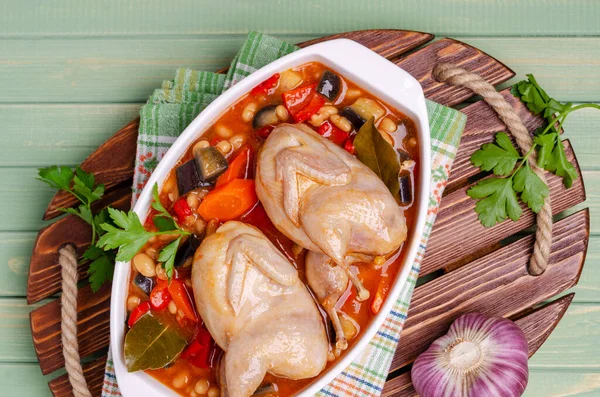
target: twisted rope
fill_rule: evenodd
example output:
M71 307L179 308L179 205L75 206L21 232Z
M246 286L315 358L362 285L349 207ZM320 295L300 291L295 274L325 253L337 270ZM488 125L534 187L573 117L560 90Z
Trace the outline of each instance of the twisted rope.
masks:
M72 245L67 245L59 250L59 263L61 267L62 281L61 312L61 329L62 349L65 362L65 366L75 397L91 397L86 381L84 377L79 354L77 335L77 282L78 278L77 267L77 257L75 249Z
M514 137L519 147L523 153L529 152L533 144L530 134L513 108L495 88L478 75L448 63L437 64L433 71L433 76L439 81L466 88L479 95L491 106L508 128ZM536 276L542 274L547 267L551 248L553 223L550 197L547 197L541 210L537 215L537 229L533 253L528 266L529 273ZM544 171L537 166L537 157L534 151L531 156L530 166L537 176L546 183Z

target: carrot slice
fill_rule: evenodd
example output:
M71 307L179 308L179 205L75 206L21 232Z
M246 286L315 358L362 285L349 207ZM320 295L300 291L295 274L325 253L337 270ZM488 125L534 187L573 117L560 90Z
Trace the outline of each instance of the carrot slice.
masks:
M380 281L374 298L371 304L371 310L374 315L378 314L382 306L389 291L390 287L390 279L387 277L383 277Z
M205 196L198 209L198 213L206 220L215 219L222 221L232 220L238 218L255 206L258 200L255 190L255 185L254 180L248 179L241 179L237 178L224 185L217 187Z
M246 146L241 149L239 153L235 158L229 165L228 169L217 179L215 186L218 187L226 184L230 182L235 179L248 179L250 160L251 156L251 152L250 147Z
M180 281L176 279L172 279L168 287L168 290L173 300L177 306L183 313L184 317L185 317L194 322L197 322L198 320L185 285Z

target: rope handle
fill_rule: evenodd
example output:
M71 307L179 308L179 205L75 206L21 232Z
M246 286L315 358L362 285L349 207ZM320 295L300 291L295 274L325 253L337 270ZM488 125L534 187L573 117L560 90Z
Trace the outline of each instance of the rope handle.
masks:
M65 361L65 366L75 397L91 397L83 372L79 352L77 336L77 294L78 290L77 285L78 276L77 267L77 255L73 245L66 245L59 250L59 263L61 267L62 283L61 308L61 332L62 350Z
M66 245L59 250L59 262L61 267L62 281L61 312L61 335L66 369L75 397L91 397L83 372L79 352L77 336L77 282L78 278L77 267L77 255L73 245ZM513 135L520 149L525 153L532 147L533 143L528 131L511 105L496 91L494 87L478 75L448 63L437 64L433 71L433 76L439 81L453 85L466 88L479 95L488 103L499 116ZM528 267L530 273L536 276L542 274L547 267L552 238L552 214L550 197L547 197L541 210L537 216L537 227L533 254ZM545 173L537 165L537 158L533 153L531 166L535 173L546 183Z
M494 87L480 76L450 63L440 63L433 70L433 75L438 81L445 82L452 85L466 88L474 93L483 97L484 101L488 103L506 125L514 137L521 151L525 153L531 149L533 142L527 129L514 109ZM535 276L541 275L546 270L551 249L553 224L552 219L552 212L550 195L545 200L542 208L536 217L537 225L533 253L528 266L529 273ZM537 176L547 185L544 171L537 166L537 157L534 152L531 157L530 166Z

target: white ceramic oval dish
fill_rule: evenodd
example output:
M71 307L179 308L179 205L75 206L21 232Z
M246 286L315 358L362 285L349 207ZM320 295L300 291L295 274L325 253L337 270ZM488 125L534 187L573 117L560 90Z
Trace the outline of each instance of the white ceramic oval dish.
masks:
M170 170L174 167L188 147L203 134L212 123L241 97L258 84L274 74L308 62L316 61L323 64L408 116L415 122L418 133L420 162L418 179L416 206L416 220L409 230L409 237L403 248L406 252L405 260L381 310L368 327L363 329L359 339L336 364L322 374L308 387L297 395L303 397L312 396L345 369L366 346L380 328L406 282L419 246L425 223L429 196L430 176L430 134L424 95L420 85L414 78L394 64L358 43L345 39L338 39L314 45L286 56L258 70L222 94L192 121L164 156L149 180L133 209L144 224L152 199L152 186L156 183L161 187ZM111 301L111 341L114 364L118 385L123 396L170 397L179 395L142 371L129 373L126 368L123 349L125 333L126 311L126 301L129 282L130 263L118 262L115 267Z

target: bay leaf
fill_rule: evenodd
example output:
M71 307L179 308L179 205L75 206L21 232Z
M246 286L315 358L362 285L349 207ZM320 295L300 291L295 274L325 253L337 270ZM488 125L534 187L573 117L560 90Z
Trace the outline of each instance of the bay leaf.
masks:
M374 125L374 118L370 118L359 130L354 140L355 153L357 158L374 172L385 184L396 199L399 200L399 182L400 160L397 152L381 135Z
M145 314L139 319L129 331L125 337L124 350L126 365L129 372L151 369L159 369L164 367L172 362L179 355L188 342L174 329L174 326L163 324L155 317L150 314Z

